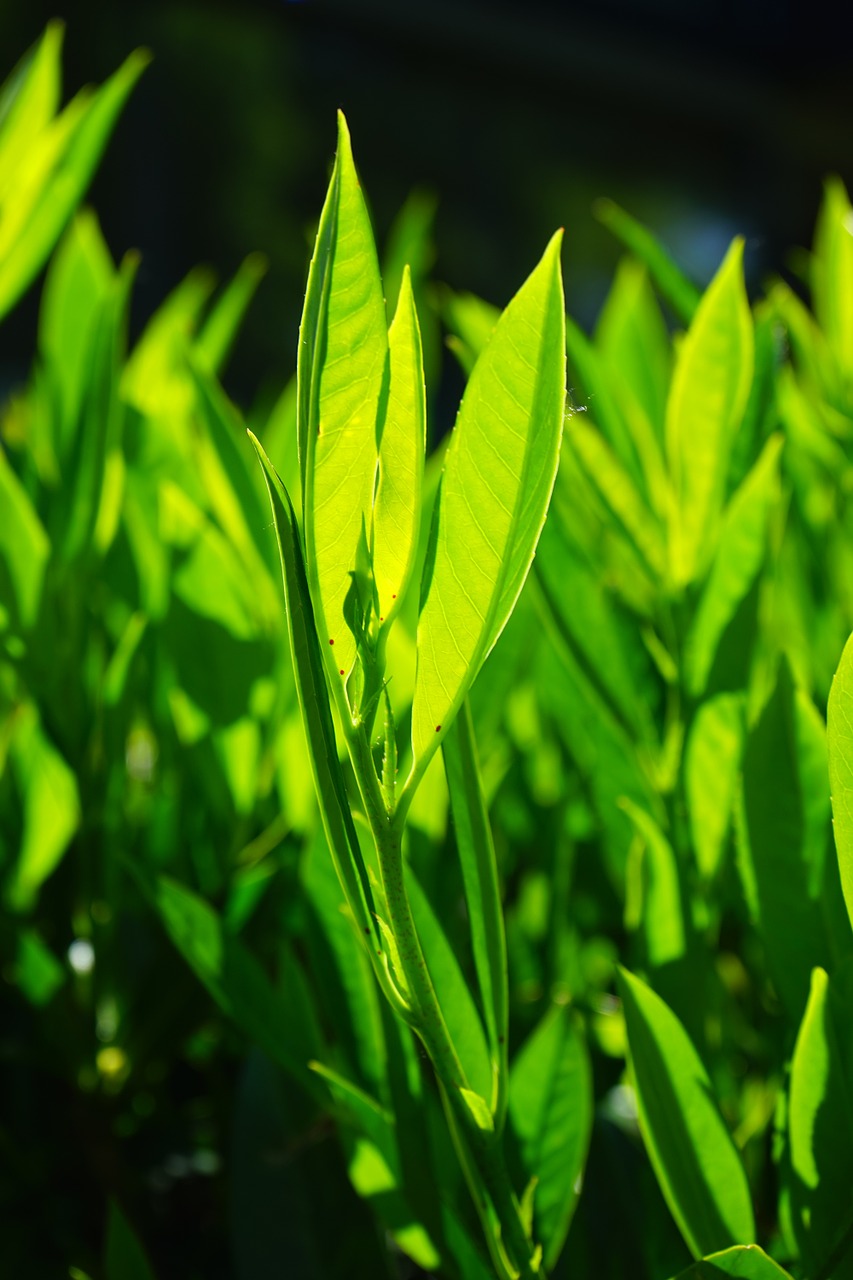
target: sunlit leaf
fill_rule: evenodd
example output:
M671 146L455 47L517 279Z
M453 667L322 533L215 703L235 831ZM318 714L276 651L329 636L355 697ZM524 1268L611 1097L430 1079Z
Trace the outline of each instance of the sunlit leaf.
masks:
M547 508L557 469L565 392L564 317L558 234L551 242L541 262L503 314L468 383L446 458L422 586L422 605L418 628L418 667L412 716L413 780L421 776L485 658L501 633L527 575Z
M828 706L827 741L834 830L840 876L849 918L853 923L853 638L845 646L831 689Z

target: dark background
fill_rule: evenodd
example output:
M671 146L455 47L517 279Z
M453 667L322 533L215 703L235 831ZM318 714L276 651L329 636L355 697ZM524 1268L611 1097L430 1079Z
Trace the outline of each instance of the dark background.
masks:
M251 249L265 252L273 264L244 330L227 382L245 404L264 383L280 386L292 371L305 270L335 144L335 107L346 110L380 245L401 203L416 185L438 197L435 277L503 304L528 273L555 226L566 225L565 267L569 310L587 326L593 322L619 251L591 214L594 197L611 195L656 230L699 283L709 279L733 233L745 233L750 287L784 266L789 247L809 243L823 177L831 171L852 178L853 99L849 45L812 6L805 24L797 6L765 0L601 0L597 3L371 0L227 0L27 5L0 0L0 59L4 75L53 15L66 19L66 91L106 77L135 45L146 44L155 54L119 125L90 196L115 256L134 246L144 254L133 310L136 328L191 266L205 260L227 275ZM0 342L5 373L27 370L37 307L33 297L3 327Z

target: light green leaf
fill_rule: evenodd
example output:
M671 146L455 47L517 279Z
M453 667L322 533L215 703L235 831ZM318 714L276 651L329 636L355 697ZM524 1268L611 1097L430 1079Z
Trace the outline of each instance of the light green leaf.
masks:
M746 830L740 853L749 862L748 880L753 877L757 901L753 905L767 950L768 965L779 994L793 1019L799 1018L806 1003L811 970L816 963L830 969L842 946L849 947L853 940L845 925L843 905L834 861L828 856L830 815L825 736L822 721L808 698L794 687L787 664L782 664L774 691L748 737L743 764L743 787Z
M596 202L594 209L596 216L644 265L663 296L672 306L680 320L685 323L690 323L700 303L701 294L694 284L686 278L669 254L649 230L611 200L602 198Z
M841 883L849 917L853 924L853 636L846 643L830 692L828 707L827 740L830 782L835 839Z
M646 268L633 258L625 257L620 262L596 327L595 342L610 369L620 371L624 386L631 388L662 444L666 401L669 383L671 358L669 338L661 311L650 285Z
M296 687L324 829L349 906L359 927L369 937L371 954L384 951L384 944L376 918L371 887L353 823L338 755L318 638L304 567L299 533L293 508L284 486L257 439L250 433L266 478L280 552Z
M816 235L813 263L813 291L816 316L840 367L849 376L853 371L853 209L843 183L837 178L831 178L826 185Z
M61 65L60 56L64 33L64 23L54 20L48 24L41 39L22 59L4 83L0 96L0 205L15 174L16 169L39 134L49 125L59 106L61 90Z
M754 583L764 561L770 515L779 499L779 460L783 443L783 437L777 434L768 441L756 463L732 498L724 513L718 546L685 645L685 682L691 695L698 698L705 689L718 646L725 630Z
M725 1277L736 1277L740 1280L791 1280L790 1275L767 1255L759 1246L752 1244L735 1247L711 1254L680 1273L674 1280L721 1280Z
M619 987L623 1002L642 1133L663 1194L687 1244L697 1258L732 1244L741 1244L755 1239L755 1227L748 1183L743 1165L722 1117L709 1076L681 1023L658 995L626 970L620 970Z
M50 556L50 542L23 486L10 465L4 449L0 446L0 586L4 587L0 597L9 602L13 600L20 626L27 630L35 624L38 614L46 565ZM9 581L11 592L5 589L4 579Z
M745 733L743 700L740 694L721 694L700 705L689 729L684 758L684 783L693 848L700 873L705 882L713 880L720 868L731 823L736 796Z
M35 904L40 888L62 859L80 823L81 815L80 802L76 778L64 759L42 729L35 706L27 704L18 711L11 747L11 759L22 801L23 821L18 856L6 893L8 902L14 910L27 911Z
M473 954L493 1065L494 1085L490 1098L499 1129L503 1122L508 1067L507 1058L508 1026L508 989L506 943L495 850L483 791L470 708L466 701L443 744L443 754L454 824L454 832L462 869Z
M412 572L418 539L426 439L426 401L420 335L409 270L404 271L396 313L389 330L389 383L379 450L379 469L374 510L372 561L378 597L380 619L387 627L399 609Z
M648 965L654 969L676 962L686 954L687 940L678 865L672 846L658 825L647 812L624 797L619 805L628 815L641 841L639 877L640 884L633 924L642 928Z
M642 489L644 482L643 470L637 450L621 410L611 393L611 382L595 348L578 325L568 317L566 323L567 357L573 400L584 400L596 425L635 485ZM579 386L573 382L575 377L579 380Z
M542 1241L546 1267L553 1268L564 1243L578 1199L593 1120L592 1073L585 1045L568 1007L552 1007L518 1051L512 1063L509 1104L513 1130L517 1139L526 1176L537 1179L534 1195L534 1237Z
M422 604L418 627L418 663L412 717L413 769L407 786L415 787L510 614L527 575L547 509L557 469L565 398L565 341L563 296L559 262L560 234L554 236L537 268L504 312L467 385L447 455L431 533L431 547L422 582Z
M753 371L753 328L742 275L743 240L736 239L703 297L678 354L667 406L665 435L667 455L675 497L670 528L671 575L675 586L683 586L693 581L706 565L715 541L734 436L746 407Z
M663 532L640 494L626 469L598 431L574 417L567 429L567 446L574 449L582 466L614 518L619 528L623 530L656 580L663 578L665 563L665 550Z
M13 306L41 268L89 184L128 96L151 58L145 51L138 51L130 55L114 75L84 104L79 98L65 111L66 125L57 152L45 169L37 196L28 212L25 225L0 255L0 318ZM14 208L15 190L7 192L5 202ZM52 129L64 121L59 116ZM46 129L40 139L50 139Z
M298 365L298 438L303 490L303 516L307 572L317 626L330 674L337 681L340 667L348 677L356 659L356 641L346 621L344 608L363 533L370 534L377 456L377 421L384 379L387 375L388 345L384 300L372 230L353 162L348 130L343 115L339 112L337 160L321 218L310 269L299 340Z
M198 336L195 346L198 357L205 367L220 375L225 365L245 314L260 283L268 269L268 261L262 253L252 253L245 259L213 305Z
M792 1226L808 1275L831 1275L834 1280L848 1280L853 1274L853 1207L850 1190L853 1178L853 969L848 962L829 979L824 969L814 969L807 1008L800 1028L791 1065L789 1132L791 1170Z

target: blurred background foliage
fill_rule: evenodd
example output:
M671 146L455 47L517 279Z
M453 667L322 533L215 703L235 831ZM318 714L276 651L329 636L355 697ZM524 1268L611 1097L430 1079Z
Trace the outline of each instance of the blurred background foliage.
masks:
M132 309L137 328L174 284L201 261L227 274L254 248L270 257L271 269L241 335L227 383L242 403L292 367L306 264L333 146L335 108L344 107L357 143L380 245L411 190L421 188L437 200L434 279L503 304L555 226L568 228L564 257L569 308L587 326L596 316L619 254L615 242L590 214L594 199L608 195L656 230L687 272L706 284L734 233L747 235L746 278L755 287L769 270L781 270L790 247L809 243L823 178L833 170L852 186L850 52L821 22L806 23L794 3L649 0L527 0L438 0L424 5L388 0L177 0L87 1L65 6L5 3L0 6L0 44L10 64L55 15L67 20L65 63L69 85L104 79L130 49L145 44L156 55L91 190L108 245L116 257L132 246L143 254ZM35 326L35 295L4 335L0 384L26 371ZM460 385L450 364L441 423L449 427Z

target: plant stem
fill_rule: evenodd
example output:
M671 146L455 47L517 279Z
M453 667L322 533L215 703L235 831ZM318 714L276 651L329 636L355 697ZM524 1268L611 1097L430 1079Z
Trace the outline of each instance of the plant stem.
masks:
M524 1228L498 1136L478 1127L461 1091L471 1088L451 1037L422 950L406 890L402 852L403 813L388 811L375 769L369 739L363 726L357 726L347 735L354 769L377 851L391 929L395 938L401 968L414 1009L413 1027L426 1048L458 1128L469 1149L482 1187L486 1190L500 1224L503 1242L521 1280L544 1280L544 1271L534 1269L534 1247ZM483 1198L472 1185L475 1202L487 1234L492 1232Z

